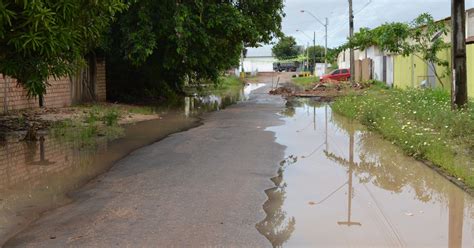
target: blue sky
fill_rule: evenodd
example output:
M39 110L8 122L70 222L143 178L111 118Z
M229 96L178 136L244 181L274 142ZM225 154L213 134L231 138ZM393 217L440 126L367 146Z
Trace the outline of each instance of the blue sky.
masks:
M348 34L348 0L286 0L285 5L285 10L286 16L283 22L283 30L286 35L294 36L299 44L304 45L311 41L303 34L295 30L300 29L309 36L313 37L313 32L316 32L316 44L324 45L324 27L315 21L309 14L301 13L302 9L309 11L322 20L326 17L329 18L328 41L328 47L336 47L344 43ZM437 19L441 19L450 16L451 10L451 0L353 0L354 4L355 18L355 26L356 30L362 27L367 27L372 28L384 23L398 21L405 22L409 22L422 13L426 12L431 14ZM251 50L248 54L269 54L272 47L268 45L261 48ZM474 0L466 0L466 9L474 8Z

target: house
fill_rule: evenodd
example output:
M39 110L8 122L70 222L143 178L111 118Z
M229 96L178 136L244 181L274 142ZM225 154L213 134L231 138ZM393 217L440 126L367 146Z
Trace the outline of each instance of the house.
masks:
M431 64L414 55L406 56L396 55L394 58L394 86L399 88L418 87L422 84L424 84L429 87L442 87L450 90L451 88L452 79L450 69L445 67ZM474 41L474 8L473 8L466 11L466 42L468 70L468 90L469 97L474 97ZM438 53L438 57L449 62L451 65L451 49L449 48ZM441 38L446 42L451 43L451 33L449 33ZM451 26L451 17L440 20L446 22L446 26ZM441 75L445 74L446 75L439 80L436 74Z
M356 63L356 79L358 73L360 76L365 75L364 78L367 79L367 78L385 82L390 86L393 85L394 65L394 55L383 52L377 46L372 46L362 51L356 50L354 51ZM350 68L350 50L345 50L338 55L337 62L339 68Z
M369 70L370 78L385 82L390 86L401 88L414 87L418 87L423 84L429 87L442 87L450 89L451 81L451 77L444 66L432 65L415 55L405 56L396 54L392 54L382 51L375 46L372 46L363 51L355 50L356 70L357 75L358 64L363 64L363 62L367 62L365 67L359 66L363 75L365 70ZM474 8L466 10L466 36L468 68L468 88L470 97L474 97ZM339 54L337 60L339 68L349 68L349 49ZM440 52L438 56L444 60L451 61L451 52L449 48L444 51ZM450 43L451 41L451 33L441 38ZM449 74L439 81L436 75ZM450 17L440 20L445 22L450 26ZM436 68L436 74L434 69L432 68Z

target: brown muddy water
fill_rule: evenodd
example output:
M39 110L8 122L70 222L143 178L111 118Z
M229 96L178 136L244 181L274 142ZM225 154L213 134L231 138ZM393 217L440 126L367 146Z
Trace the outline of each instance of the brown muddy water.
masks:
M474 198L423 164L403 154L397 147L366 130L362 126L332 112L330 105L324 105L308 100L295 100L287 104L286 110L280 113L285 124L266 129L276 134L276 142L286 146L286 159L281 162L278 174L272 181L276 184L274 188L267 190L268 200L263 207L267 215L265 219L257 225L257 229L276 247L474 247Z
M200 124L198 117L202 113L219 110L237 102L247 100L251 91L262 86L261 84L253 84L247 86L240 91L223 97L214 95L189 97L184 98L180 107L158 108L163 118L158 120L147 121L125 126L125 133L123 137L112 141L98 140L94 146L86 148L79 148L73 144L67 143L46 133L41 136L37 142L21 142L22 134L8 135L5 140L0 141L0 246L9 238L40 216L42 212L69 203L71 199L68 194L108 170L116 162L134 150L157 141L171 134L189 129Z

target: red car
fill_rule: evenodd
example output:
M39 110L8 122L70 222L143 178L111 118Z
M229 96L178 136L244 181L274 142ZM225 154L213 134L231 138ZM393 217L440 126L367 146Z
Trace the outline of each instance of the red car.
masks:
M351 76L350 71L349 69L337 69L326 75L323 75L320 80L321 82L338 81L347 81L349 80Z

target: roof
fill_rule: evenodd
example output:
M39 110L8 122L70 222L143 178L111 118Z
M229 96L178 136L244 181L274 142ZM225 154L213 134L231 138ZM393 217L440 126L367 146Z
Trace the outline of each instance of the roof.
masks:
M466 44L474 44L474 36L471 36L466 39Z
M450 21L452 17L450 16L447 17L439 20L436 22L446 21ZM465 14L474 13L474 8L471 8L464 11L467 13ZM467 16L466 17L467 19Z
M247 58L252 57L273 57L272 51L270 46L261 46L263 47L253 48L248 47L246 56Z

